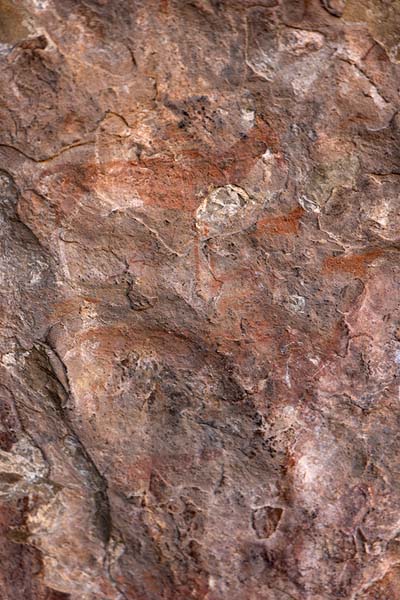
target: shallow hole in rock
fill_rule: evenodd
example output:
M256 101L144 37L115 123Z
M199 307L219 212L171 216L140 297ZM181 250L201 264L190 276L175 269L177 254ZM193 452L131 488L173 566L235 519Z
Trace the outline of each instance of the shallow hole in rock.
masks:
M269 538L276 530L282 517L283 509L278 507L264 506L253 511L252 518L252 525L258 538Z

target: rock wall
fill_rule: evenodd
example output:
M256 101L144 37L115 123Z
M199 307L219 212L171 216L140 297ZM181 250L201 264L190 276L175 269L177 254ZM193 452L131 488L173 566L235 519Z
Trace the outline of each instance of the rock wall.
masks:
M0 0L0 242L0 532L0 599L5 600L400 600L400 413L398 383L400 359L399 297L400 181L400 2L393 0Z

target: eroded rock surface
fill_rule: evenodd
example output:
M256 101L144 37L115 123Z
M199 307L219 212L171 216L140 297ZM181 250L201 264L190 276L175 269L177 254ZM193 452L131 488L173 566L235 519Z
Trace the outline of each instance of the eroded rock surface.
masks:
M398 383L400 364L399 286L400 212L400 64L400 3L372 0L0 0L0 128L0 376L0 531L0 596L1 600L395 600L400 597L400 413Z

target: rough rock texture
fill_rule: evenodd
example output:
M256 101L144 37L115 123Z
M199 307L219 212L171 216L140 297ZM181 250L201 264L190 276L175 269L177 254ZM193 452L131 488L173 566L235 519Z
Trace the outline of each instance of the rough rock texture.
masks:
M398 385L400 358L399 299L400 195L400 1L394 0L4 0L0 0L0 242L0 396L0 600L395 600L400 598L400 411Z

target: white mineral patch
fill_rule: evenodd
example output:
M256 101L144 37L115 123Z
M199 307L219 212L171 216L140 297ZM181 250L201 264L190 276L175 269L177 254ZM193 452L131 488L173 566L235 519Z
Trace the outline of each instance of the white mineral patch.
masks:
M246 191L237 186L228 184L228 185L215 189L205 198L196 211L196 228L204 235L212 235L232 233L243 229L249 226L254 218L254 210L258 204L248 195Z
M307 212L313 212L318 213L320 212L320 208L318 204L312 199L308 197L304 196L299 196L298 201L299 205Z
M14 366L16 363L14 353L7 353L2 356L2 362L4 366L9 367Z

